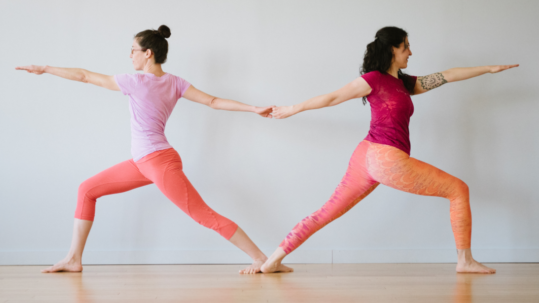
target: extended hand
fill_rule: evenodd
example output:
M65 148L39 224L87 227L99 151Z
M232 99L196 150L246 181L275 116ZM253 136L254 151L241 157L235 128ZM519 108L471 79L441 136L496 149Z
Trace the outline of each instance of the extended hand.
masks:
M255 109L255 113L259 114L261 116L267 118L272 118L272 114L271 116L273 106L268 106L270 107L256 107Z
M45 71L45 66L42 66L30 65L28 66L23 66L17 67L14 69L19 70L25 70L30 73L33 73L39 75L43 74Z
M515 64L513 65L500 65L490 66L490 73L496 73L512 68L520 66L518 65L520 64Z
M282 106L278 107L273 107L273 112L272 114L274 119L282 119L286 118L295 114L293 110L293 106Z

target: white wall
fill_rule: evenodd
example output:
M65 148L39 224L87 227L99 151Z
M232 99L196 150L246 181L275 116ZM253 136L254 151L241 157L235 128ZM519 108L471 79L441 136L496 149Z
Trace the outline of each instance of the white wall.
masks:
M537 37L539 2L533 1L211 1L0 1L1 54L0 65L0 264L46 264L60 260L69 248L78 184L100 171L130 157L128 98L120 93L47 75L37 76L14 70L17 65L34 64L83 68L106 74L134 72L128 55L133 35L142 30L167 24L172 32L165 71L181 76L208 93L257 105L289 105L337 89L357 77L365 48L382 26L397 25L407 30L413 53L407 73L424 75L454 67L520 63L520 68L449 85L413 98L416 110L411 122L412 155L463 179L470 186L473 215L473 249L479 261L539 262L538 125L537 52L539 45ZM171 117L165 134L183 158L186 174L210 206L239 224L265 252L271 253L296 223L323 205L330 196L343 175L354 148L367 134L371 109L356 99L332 108L302 113L287 120L264 120L252 114L217 111L181 99ZM439 198L415 196L382 186L339 220L319 232L286 260L292 262L455 262L454 242L449 221L448 201ZM229 263L248 262L248 258L213 231L201 227L169 202L154 185L98 200L96 220L88 242L84 263Z

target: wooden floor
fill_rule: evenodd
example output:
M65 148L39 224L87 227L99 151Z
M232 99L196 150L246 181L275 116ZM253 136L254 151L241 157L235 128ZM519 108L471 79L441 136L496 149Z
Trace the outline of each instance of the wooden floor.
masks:
M539 264L489 264L499 271L494 275L458 274L454 273L455 264L294 264L295 273L243 275L236 274L241 265L157 265L85 266L83 273L40 274L39 270L44 266L0 266L0 303L13 302L228 302L326 302L334 303L349 302L482 302L539 302Z

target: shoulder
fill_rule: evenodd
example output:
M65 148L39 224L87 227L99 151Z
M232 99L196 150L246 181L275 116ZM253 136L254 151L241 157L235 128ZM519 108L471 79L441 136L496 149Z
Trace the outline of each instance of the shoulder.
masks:
M178 99L182 97L186 91L191 85L190 83L181 77L170 74L170 75L174 82L177 89L177 97Z
M380 82L380 78L382 77L382 73L378 71L372 71L361 75L361 76L373 90L374 92Z
M115 78L117 82L129 82L138 83L140 82L141 74L136 73L134 74L118 74L114 75L114 79Z
M410 75L406 74L403 78L403 84L407 87L411 87L415 86L416 83L418 78L417 76Z
M383 75L380 71L371 71L360 76L364 79L371 85L371 84L375 84L372 82L378 82Z
M181 86L185 88L183 89L186 89L191 85L190 82L181 77L177 76L176 75L177 81L177 83Z
M137 73L138 74L120 74L114 75L114 78L119 87L123 94L127 95L133 93L140 82L141 80L141 75Z
M379 71L375 70L376 71L371 71L366 73L361 76L363 77L379 77L383 74Z

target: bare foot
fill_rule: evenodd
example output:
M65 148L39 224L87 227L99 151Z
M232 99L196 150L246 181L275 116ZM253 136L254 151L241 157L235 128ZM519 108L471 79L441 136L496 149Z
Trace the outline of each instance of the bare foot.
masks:
M83 269L81 262L79 262L72 260L63 260L48 268L41 270L42 273L67 272L81 272Z
M293 269L284 265L281 264L282 260L286 257L286 253L284 251L280 246L276 250L262 266L260 270L264 273L285 272L293 272Z
M496 273L496 270L488 267L476 261L472 256L471 249L457 249L458 257L458 261L456 269L457 273L475 273L492 274Z
M496 273L496 269L490 268L472 259L471 261L465 262L460 262L457 264L456 271L459 273L475 273L492 274Z
M265 262L267 259L268 258L261 260L256 260L249 266L239 271L240 274L253 274L260 273L261 271L261 267Z
M286 272L293 272L293 269L287 266L283 265L280 261L276 261L270 262L270 260L267 261L262 265L261 270L263 273L267 273Z
M261 269L262 272L264 273L268 273L287 272L292 272L294 271L293 268L286 266L280 263L276 264L274 263L272 264L264 264Z

